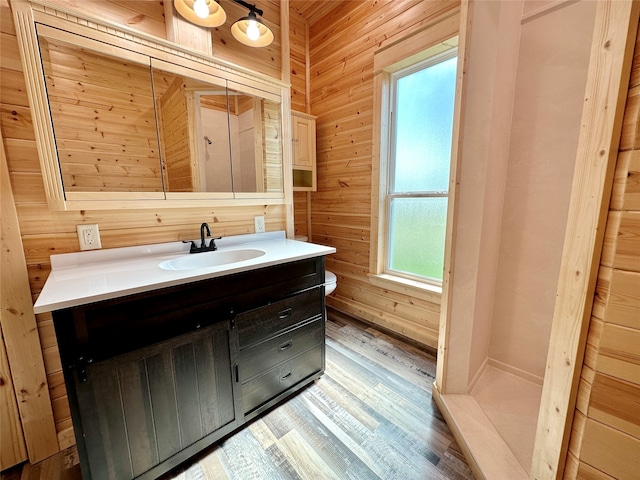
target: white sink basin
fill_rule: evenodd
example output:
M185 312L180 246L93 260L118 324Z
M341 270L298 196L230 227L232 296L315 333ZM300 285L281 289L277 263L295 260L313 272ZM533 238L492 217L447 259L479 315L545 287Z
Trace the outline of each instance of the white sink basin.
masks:
M184 270L213 267L233 263L239 262L259 257L266 254L263 250L255 249L239 249L241 250L215 251L194 254L190 254L169 260L164 261L159 264L159 267L165 270Z

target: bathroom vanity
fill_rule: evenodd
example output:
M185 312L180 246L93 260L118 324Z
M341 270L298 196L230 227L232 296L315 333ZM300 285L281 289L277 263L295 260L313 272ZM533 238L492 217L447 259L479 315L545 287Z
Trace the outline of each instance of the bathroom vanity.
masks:
M156 478L237 428L322 375L325 361L324 255L335 252L332 248L284 239L284 232L224 238L219 241L221 255L246 250L265 252L254 258L209 266L212 256L185 253L186 246L180 243L79 253L51 257L53 270L34 308L37 313L52 310L84 480L111 479ZM176 269L176 259L192 260L186 268ZM204 266L193 266L199 255Z

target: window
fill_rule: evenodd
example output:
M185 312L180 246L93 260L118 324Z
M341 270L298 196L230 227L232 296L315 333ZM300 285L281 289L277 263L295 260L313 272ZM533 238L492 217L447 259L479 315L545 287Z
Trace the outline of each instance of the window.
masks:
M386 197L387 245L385 272L392 274L415 277L438 282L442 282L450 162L457 58L456 51L452 50L391 74L390 90L388 176Z
M370 281L378 286L439 302L442 283L448 204L449 175L451 163L457 68L457 25L449 17L436 25L379 50L374 54L375 130L373 149L373 179L379 183L373 190L372 207ZM442 33L448 28L452 36L443 41Z

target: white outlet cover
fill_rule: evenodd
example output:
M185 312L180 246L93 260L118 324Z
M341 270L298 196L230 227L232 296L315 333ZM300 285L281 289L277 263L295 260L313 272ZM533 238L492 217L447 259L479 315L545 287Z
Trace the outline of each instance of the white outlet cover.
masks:
M79 243L81 251L89 250L102 249L98 225L96 224L88 224L86 225L77 225L77 230Z
M255 233L261 233L265 232L265 221L264 216L254 216L254 227Z

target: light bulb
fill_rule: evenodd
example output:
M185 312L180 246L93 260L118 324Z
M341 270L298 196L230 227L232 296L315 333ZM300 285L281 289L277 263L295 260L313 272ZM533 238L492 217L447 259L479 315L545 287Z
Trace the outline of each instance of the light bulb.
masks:
M250 20L249 19L248 24L246 31L247 36L250 40L255 41L259 39L260 37L260 30L259 30L257 22L254 20Z
M196 15L199 17L204 19L208 17L209 13L209 8L206 0L196 0L193 5L193 9Z

